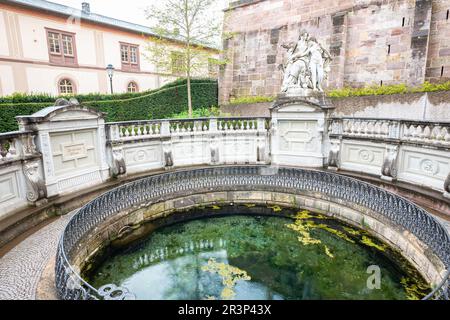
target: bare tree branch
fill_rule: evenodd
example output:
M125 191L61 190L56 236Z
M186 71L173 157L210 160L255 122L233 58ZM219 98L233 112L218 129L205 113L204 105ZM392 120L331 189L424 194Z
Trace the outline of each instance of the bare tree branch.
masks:
M161 72L186 76L188 84L188 105L189 115L192 116L192 101L190 83L191 77L208 72L211 63L218 61L217 56L219 51L211 49L215 44L220 35L220 21L211 17L211 9L212 5L216 4L218 0L161 0L159 3L150 7L145 11L147 18L155 21L153 28L156 35L149 40L145 56ZM180 42L169 41L170 39L176 40Z

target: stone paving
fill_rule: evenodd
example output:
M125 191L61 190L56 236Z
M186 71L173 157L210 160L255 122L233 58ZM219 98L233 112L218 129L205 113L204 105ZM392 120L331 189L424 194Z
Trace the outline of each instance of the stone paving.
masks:
M73 213L61 217L36 232L27 238L15 247L0 259L0 300L32 300L36 299L36 290L40 277L50 258L55 256L58 240L61 233Z
M32 300L36 299L36 292L39 281L44 270L51 258L55 257L57 243L60 235L65 226L74 212L59 218L30 236L15 247L0 259L0 300ZM450 221L446 221L438 218L446 227L450 232Z

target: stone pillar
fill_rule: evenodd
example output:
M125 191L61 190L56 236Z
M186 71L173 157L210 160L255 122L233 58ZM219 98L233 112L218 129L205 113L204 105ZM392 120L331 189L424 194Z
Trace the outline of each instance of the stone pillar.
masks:
M210 120L209 129L209 133L211 133L209 143L210 163L208 164L215 165L216 165L220 163L220 151L218 139L218 119L214 118Z
M312 167L323 167L328 156L329 148L326 144L328 140L328 131L325 127L331 105L326 99L323 94L318 93L313 95L301 97L296 96L280 95L271 110L272 122L271 146L272 150L272 163L289 166Z
M409 72L409 78L408 85L415 86L422 84L425 80L428 47L430 32L432 8L432 0L416 0L415 3L414 22L411 40L411 60L408 68Z
M232 90L233 82L234 55L234 51L232 45L233 39L230 37L223 40L223 52L222 57L227 61L227 65L221 65L219 69L219 76L218 80L219 88L219 105L226 104L229 102L230 95Z
M340 88L344 86L344 78L346 53L347 33L347 22L348 18L347 16L347 12L340 12L332 16L332 32L330 48L330 53L333 59L331 66L330 77L328 85L331 88Z

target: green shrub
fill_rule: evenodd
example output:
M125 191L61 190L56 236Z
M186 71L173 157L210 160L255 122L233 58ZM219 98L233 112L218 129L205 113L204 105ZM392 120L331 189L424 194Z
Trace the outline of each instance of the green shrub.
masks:
M230 100L230 104L234 105L237 104L249 104L265 102L273 102L275 99L275 97L269 96L270 97L264 96L247 96L245 97L233 98Z
M150 92L135 94L137 97L124 99L104 100L99 96L99 99L88 101L84 101L80 100L84 105L106 113L106 121L109 122L166 118L174 114L179 113L187 109L187 88L185 80L181 79ZM54 100L50 102L29 103L12 103L0 104L0 132L14 131L18 129L17 122L15 117L19 115L30 115L52 104ZM218 104L218 92L217 81L208 79L196 79L191 83L192 93L193 109L204 107L214 106ZM86 97L96 97L96 94L83 96ZM111 97L111 95L103 95L106 97ZM114 95L115 98L120 95Z
M213 106L209 108L200 108L193 110L193 118L200 118L219 117L223 117L230 116L230 114L225 113L221 112L219 107ZM169 118L176 119L184 119L188 118L188 111L182 111L184 112L173 114Z
M385 95L410 93L419 92L450 91L450 82L440 83L436 83L424 82L423 84L417 87L409 87L404 84L389 85L381 86L371 86L360 88L355 88L347 87L340 89L331 90L327 92L327 96L335 98L358 96Z

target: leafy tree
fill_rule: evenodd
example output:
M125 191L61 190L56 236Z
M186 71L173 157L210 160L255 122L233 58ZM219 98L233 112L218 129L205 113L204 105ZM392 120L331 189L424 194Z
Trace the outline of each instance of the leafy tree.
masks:
M211 64L216 65L221 64L220 60L213 58L219 51L211 48L217 47L217 40L220 35L221 23L212 13L212 8L218 0L164 0L146 9L147 18L153 23L153 27L156 37L150 37L147 49L147 59L154 63L159 71L183 76L187 78L188 115L192 118L192 107L191 78L205 72Z

